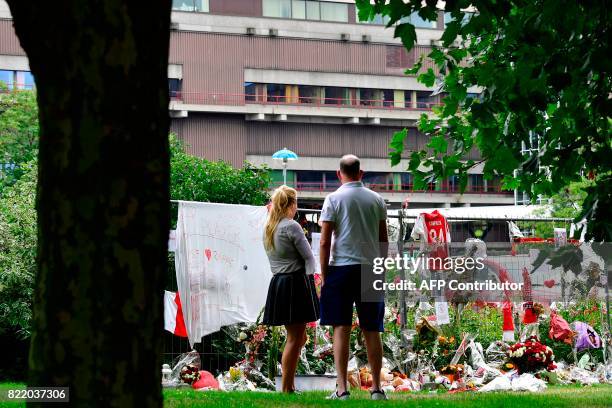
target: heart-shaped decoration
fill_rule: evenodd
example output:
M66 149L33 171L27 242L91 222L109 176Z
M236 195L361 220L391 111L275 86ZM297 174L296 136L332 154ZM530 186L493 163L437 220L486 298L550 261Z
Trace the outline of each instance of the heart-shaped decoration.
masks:
M551 288L555 285L555 280L553 279L549 279L551 280L546 280L543 282L546 287Z
M212 255L212 251L209 249L205 249L205 254L208 260L210 261Z

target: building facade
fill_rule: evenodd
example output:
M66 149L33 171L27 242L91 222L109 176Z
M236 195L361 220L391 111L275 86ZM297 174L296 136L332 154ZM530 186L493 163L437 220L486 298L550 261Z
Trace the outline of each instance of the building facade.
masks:
M441 12L436 22L424 21L417 16L410 17L417 28L418 44L408 53L380 18L371 23L359 22L353 0L173 0L168 78L170 97L171 130L184 140L190 153L211 160L223 160L240 167L245 161L270 167L275 183L282 183L281 163L271 157L276 150L287 148L297 153L300 159L289 163L286 182L299 190L303 205L317 207L327 193L339 185L335 172L340 155L351 153L358 155L366 172L364 182L377 191L395 208L408 197L413 207L427 207L514 204L513 192L501 192L498 180L483 180L482 167L472 169L466 192L459 194L458 180L453 178L432 184L427 191L415 191L405 162L391 168L388 157L390 140L395 132L408 127L406 158L412 150L423 148L429 141L415 129L418 118L440 102L440 95L432 96L432 91L404 72L440 38L446 18ZM14 33L10 13L5 3L0 0L0 80L15 88L33 87L26 57ZM478 152L474 151L469 158L478 159ZM423 69L434 67L426 62Z

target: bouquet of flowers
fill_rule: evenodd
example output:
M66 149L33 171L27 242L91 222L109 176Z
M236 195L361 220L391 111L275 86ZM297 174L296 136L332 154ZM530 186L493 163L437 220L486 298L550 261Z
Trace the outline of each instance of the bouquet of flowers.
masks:
M196 365L192 364L188 364L183 366L180 372L180 377L181 381L187 384L192 384L196 382L200 379L200 374L199 369Z
M462 377L464 372L464 366L461 364L450 364L445 366L440 369L440 374L441 374L447 377L451 382L456 380Z
M514 344L508 349L507 353L510 360L516 367L519 373L534 372L544 369L551 371L555 369L556 367L554 363L554 355L551 348L542 344L533 337L532 337L523 342Z

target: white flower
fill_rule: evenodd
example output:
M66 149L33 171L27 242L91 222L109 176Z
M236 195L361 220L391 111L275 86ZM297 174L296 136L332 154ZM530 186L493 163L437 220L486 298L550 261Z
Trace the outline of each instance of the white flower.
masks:
M243 341L244 340L247 338L247 334L244 332L240 332L239 337L239 341Z

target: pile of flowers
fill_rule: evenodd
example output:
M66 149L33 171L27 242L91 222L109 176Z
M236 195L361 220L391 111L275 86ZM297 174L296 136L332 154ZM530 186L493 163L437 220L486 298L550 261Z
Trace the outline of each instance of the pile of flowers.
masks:
M510 360L516 367L519 373L536 372L545 369L551 371L557 367L554 363L554 355L551 348L540 343L535 337L531 337L524 342L514 344L508 349L507 354Z

